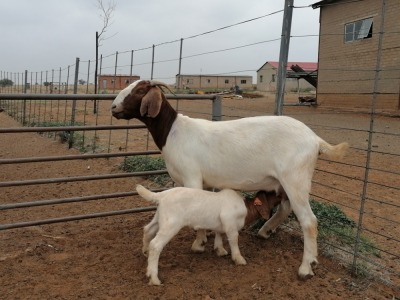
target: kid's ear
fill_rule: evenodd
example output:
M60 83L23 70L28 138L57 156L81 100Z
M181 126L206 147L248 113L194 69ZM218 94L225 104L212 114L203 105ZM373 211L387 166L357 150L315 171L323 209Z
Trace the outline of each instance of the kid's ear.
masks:
M264 197L257 194L257 195L254 200L254 203L256 209L263 219L268 220L270 217L271 212L267 203L266 200L265 195ZM260 203L261 203L261 205L257 204L256 206L255 202Z

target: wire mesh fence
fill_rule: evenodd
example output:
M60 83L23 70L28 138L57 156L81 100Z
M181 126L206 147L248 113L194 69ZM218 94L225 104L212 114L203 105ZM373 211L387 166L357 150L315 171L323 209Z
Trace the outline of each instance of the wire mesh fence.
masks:
M351 65L337 66L333 60L331 64L320 64L318 70L318 107L285 106L283 113L305 122L319 135L333 144L346 141L351 145L349 153L343 161L319 160L314 177L311 200L339 208L340 212L334 209L318 215L320 223L329 225L322 228L321 248L326 255L331 255L357 273L367 273L389 284L400 286L400 202L400 127L398 105L399 98L400 66L391 63L389 53L399 53L394 47L376 42L375 59L367 66ZM64 142L70 148L77 148L80 152L75 159L102 158L115 153L122 156L135 153L155 155L159 153L145 127L136 121L125 123L113 120L110 114L110 102L97 96L85 99L54 99L56 95L100 93L110 101L119 90L115 81L106 88L99 83L99 90L95 92L93 82L93 60L82 61L78 60L73 64L48 71L16 73L0 71L0 80L10 79L14 84L0 86L0 94L45 94L41 99L25 99L20 95L20 99L0 99L0 108L27 128L38 128L53 127L59 129L36 131L56 142ZM201 58L201 64L207 64L207 57L237 51L245 61L246 56L280 40L277 33L277 39L238 43L223 49L215 49L210 45L209 50L201 53L185 53L185 46L189 43L194 43L204 35L227 30L228 26L213 31L138 49L117 52L101 56L99 75L110 74L116 78L118 74L127 74L129 78L141 73L142 78L172 81L171 86L182 92L180 84L175 82L177 67L188 60ZM256 98L223 98L222 103L222 120L273 114L274 93L248 91L261 96ZM169 100L177 110L185 115L212 120L216 118L213 114L212 101L177 99ZM321 32L321 35L291 36L300 42L318 38L322 41L336 35L342 40L344 33L331 33ZM94 195L73 196L60 199L39 199L50 203L94 200ZM233 64L231 69L221 70L218 74L256 73L256 66L245 68ZM382 28L378 31L381 39L399 40L400 30ZM297 103L299 94L286 93L285 104ZM114 192L104 195L108 198L131 196L135 193ZM15 166L33 162L34 158L16 157ZM7 178L0 187L6 192L12 180L16 184L19 179ZM249 21L267 20L283 11L279 11ZM3 169L10 164L11 155L0 160ZM17 208L8 203L2 203L1 209L5 211ZM166 48L173 48L177 56L168 57ZM295 222L290 222L286 226L298 231ZM94 126L94 130L75 130L89 126ZM42 155L39 159L42 164L48 155ZM0 134L12 134L4 129ZM39 184L36 177L31 185ZM178 54L183 44L183 54ZM329 106L330 100L337 106ZM21 184L28 184L24 178ZM116 125L126 126L116 129ZM243 25L235 23L232 27Z
M373 268L375 273L382 272L381 279L391 283L398 274L398 237L399 223L398 218L400 211L398 202L399 190L398 184L399 178L399 126L397 118L377 115L370 158L369 178L365 179L369 132L369 120L370 116L354 112L340 113L308 107L287 107L284 113L306 122L318 134L333 143L349 140L351 147L349 155L342 161L319 160L313 183L311 198L316 201L339 207L352 222L349 229L345 220L337 219L337 214L320 216L319 221L336 222L334 226L324 229L330 235L334 234L340 243L331 242L331 238L321 240L325 252L342 260L344 264L351 264L356 257L356 268L361 272ZM61 134L75 132L73 146L82 153L67 157L60 156L59 160L70 159L86 159L90 158L105 159L114 155L121 157L137 154L159 154L158 150L153 144L147 132L141 124L111 124L109 112L109 101L100 99L97 117L85 104L86 99L78 101L75 127L69 125L70 116L66 115L67 124L64 124L64 107L40 101L31 107L31 112L27 111L26 116L32 120L37 118L30 113L42 111L40 120L47 120L51 114L56 119L57 110L61 115L55 128L47 128L40 122L27 122L27 127L12 129L2 128L1 134L21 134L28 129L32 132L37 132L58 143L66 142L65 147L68 148L68 138ZM273 96L256 99L223 99L223 121L245 116L259 116L261 107L272 112L273 106ZM193 117L212 119L210 112L212 105L202 100L180 100L180 112ZM14 187L75 181L70 175L65 178L29 179L2 182L0 186L4 190ZM58 157L49 157L44 154L38 157L3 158L0 162L3 167L12 162L16 165L38 162L57 161ZM21 122L22 100L2 100L2 107L13 117ZM80 176L75 180L112 180L121 176L134 176L117 173L108 175L96 175L95 178ZM104 196L87 195L82 198L75 195L70 202L100 199ZM134 195L133 191L127 194L116 192L107 194L106 198ZM96 140L89 134L85 127L96 131ZM15 208L6 203L1 206L2 210ZM54 202L68 203L68 199L54 199ZM368 192L362 200L364 185ZM87 119L83 122L85 115L91 115L92 120ZM44 106L48 106L45 113L49 116L43 117ZM298 230L291 222L288 226ZM27 202L39 203L32 199ZM14 227L8 225L2 229ZM42 199L46 202L52 199ZM64 217L59 220L69 220Z

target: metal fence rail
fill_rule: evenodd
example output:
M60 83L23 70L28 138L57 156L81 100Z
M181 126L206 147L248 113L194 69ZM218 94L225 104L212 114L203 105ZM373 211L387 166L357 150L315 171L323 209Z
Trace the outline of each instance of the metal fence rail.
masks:
M149 149L148 141L145 151L128 151L129 135L135 136L134 131L146 129L143 124L133 125L128 122L124 125L113 125L110 119L108 125L98 123L98 117L109 113L108 109L99 110L96 115L95 124L88 124L88 121L76 122L72 125L60 125L71 119L80 121L87 113L88 107L82 104L78 107L84 107L83 113L77 110L76 101L99 100L99 107L102 108L101 101L114 99L116 95L80 95L68 94L64 95L52 94L0 94L0 106L11 116L22 123L25 127L0 128L0 134L15 134L17 139L19 134L30 133L46 134L50 138L56 138L55 132L88 132L109 131L110 133L104 140L94 141L100 148L102 143L111 144L111 131L126 131L124 150L108 148L106 152L102 151L98 152L94 146L92 153L65 155L7 158L0 158L0 166L11 165L17 166L23 164L36 163L43 163L78 160L90 160L117 158L123 158L140 155L159 155L161 151ZM62 184L78 182L85 182L95 180L110 180L167 174L166 170L103 174L99 175L73 176L5 181L0 182L0 189L15 187L23 187L53 184ZM10 203L1 203L0 208L2 212L15 209L26 209L34 207L72 203L80 203L88 201L114 199L135 196L137 192L115 192L109 193L63 198L36 200L31 200L20 202L16 199ZM97 213L38 220L34 221L27 221L4 224L0 224L0 230L10 229L78 220L133 213L154 210L154 207L141 207L141 208L106 211ZM211 101L213 114L210 119L221 120L221 95L167 95L170 100L203 100ZM65 111L69 111L70 115L63 116L64 112L56 105L47 107L47 101L58 101L65 100ZM56 121L54 126L40 126L41 122L26 122L26 120L38 119L41 110L41 120L51 119ZM26 105L26 101L34 102L32 105ZM157 191L164 190L165 188L154 190Z

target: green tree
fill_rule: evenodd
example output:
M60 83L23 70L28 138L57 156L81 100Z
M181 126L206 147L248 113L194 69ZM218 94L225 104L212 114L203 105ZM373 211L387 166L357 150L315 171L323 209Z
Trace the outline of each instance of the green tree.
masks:
M9 86L13 86L13 84L14 84L12 80L6 78L1 80L0 81L0 86L3 87Z

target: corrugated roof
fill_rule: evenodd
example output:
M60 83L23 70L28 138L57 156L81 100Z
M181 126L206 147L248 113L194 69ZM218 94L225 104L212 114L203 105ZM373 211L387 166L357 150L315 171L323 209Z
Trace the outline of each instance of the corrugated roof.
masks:
M293 65L297 65L301 67L302 69L306 71L310 71L317 70L318 68L318 63L316 62L288 62L287 65L287 70L291 70L291 66ZM275 61L269 61L267 62L275 68L278 68L279 64L279 62Z

